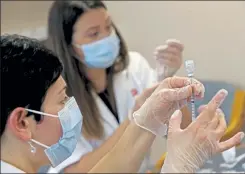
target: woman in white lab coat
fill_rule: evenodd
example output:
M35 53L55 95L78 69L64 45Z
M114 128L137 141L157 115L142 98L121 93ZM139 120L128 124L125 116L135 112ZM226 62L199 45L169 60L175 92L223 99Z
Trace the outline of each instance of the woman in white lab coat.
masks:
M49 38L54 51L62 61L64 65L64 78L68 85L68 94L73 95L76 99L84 117L83 124L83 130L80 141L72 157L55 170L60 170L79 160L83 156L82 160L79 161L85 165L76 164L77 168L70 167L68 172L87 172L105 153L109 151L120 138L121 134L127 126L128 122L128 113L135 107L135 96L141 93L144 89L149 87L157 81L157 78L162 79L167 76L171 76L178 70L182 63L181 56L183 47L180 43L169 41L166 46L163 46L156 49L156 56L160 60L164 67L168 66L168 70L158 76L156 72L150 67L145 58L136 52L128 52L125 42L113 22L105 7L104 2L97 1L57 1L53 3L49 15L49 21L48 26ZM146 157L145 163L142 166L142 171L146 170L150 159Z

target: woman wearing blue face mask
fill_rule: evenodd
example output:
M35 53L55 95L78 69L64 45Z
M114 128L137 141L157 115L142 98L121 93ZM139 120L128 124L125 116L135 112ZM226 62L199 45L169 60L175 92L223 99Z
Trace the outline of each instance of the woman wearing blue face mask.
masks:
M70 157L76 147L78 139L80 135L82 124L82 116L74 97L69 98L66 94L66 84L61 75L63 67L58 58L50 51L36 41L28 38L15 35L11 36L1 36L1 100L4 102L1 102L1 173L21 173L25 172L30 173L36 173L41 165L50 164L54 167L56 167L69 157Z
M53 3L49 15L49 37L52 48L64 64L64 79L66 80L68 88L68 94L75 97L83 115L83 130L79 147L71 158L57 168L56 171L79 160L83 155L83 161L84 165L79 165L79 172L86 172L106 153L111 149L120 138L122 134L129 122L127 118L130 111L138 109L135 103L135 96L142 93L144 89L150 86L159 79L163 79L174 74L182 64L181 55L184 47L179 43L174 41L168 41L167 44L156 49L156 56L158 63L158 69L158 73L150 67L145 59L138 52L128 52L126 45L118 30L112 21L104 3L96 0L97 1L57 1ZM149 166L149 155L142 166L141 171L145 171Z

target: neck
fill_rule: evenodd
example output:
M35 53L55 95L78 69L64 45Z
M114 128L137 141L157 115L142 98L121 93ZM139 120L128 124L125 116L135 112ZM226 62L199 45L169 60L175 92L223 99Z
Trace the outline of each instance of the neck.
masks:
M87 69L87 77L90 81L91 82L93 87L97 93L103 92L106 88L107 84L107 77L106 70L104 69Z
M29 147L23 147L23 146L16 143L7 143L1 142L1 160L12 165L21 170L27 173L36 173L38 170L40 166L36 166L32 163L34 162L28 158L28 152L27 152L24 150L22 150ZM2 140L2 137L1 138Z

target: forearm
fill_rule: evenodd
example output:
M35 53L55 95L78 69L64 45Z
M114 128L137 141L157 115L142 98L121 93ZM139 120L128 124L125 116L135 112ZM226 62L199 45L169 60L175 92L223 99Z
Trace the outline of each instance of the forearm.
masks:
M120 126L108 140L104 142L101 146L92 152L89 153L84 156L76 163L70 166L65 169L64 170L65 173L85 173L92 169L108 152L112 149L119 140L125 131L129 124L129 120L127 118L127 120L123 122Z
M93 169L88 172L92 173L136 173L139 169L142 162L147 152L150 148L155 138L155 135L139 127L132 121L124 133L121 138L111 151L103 158L99 161L99 162Z

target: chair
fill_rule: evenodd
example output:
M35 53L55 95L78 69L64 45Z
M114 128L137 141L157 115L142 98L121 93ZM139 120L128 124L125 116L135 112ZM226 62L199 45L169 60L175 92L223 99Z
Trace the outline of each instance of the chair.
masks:
M223 88L227 90L229 94L224 102L221 107L226 117L225 118L228 125L227 129L224 136L222 137L221 141L224 141L230 138L238 132L245 128L245 90L237 89L234 85L223 82L209 81L207 81L203 80L202 82L204 85L206 90L205 94L204 99L200 101L196 101L196 110L202 105L208 103L211 99L217 92L219 90ZM160 159L155 166L155 171L160 171L165 159L166 155L166 153L164 153L162 157Z

